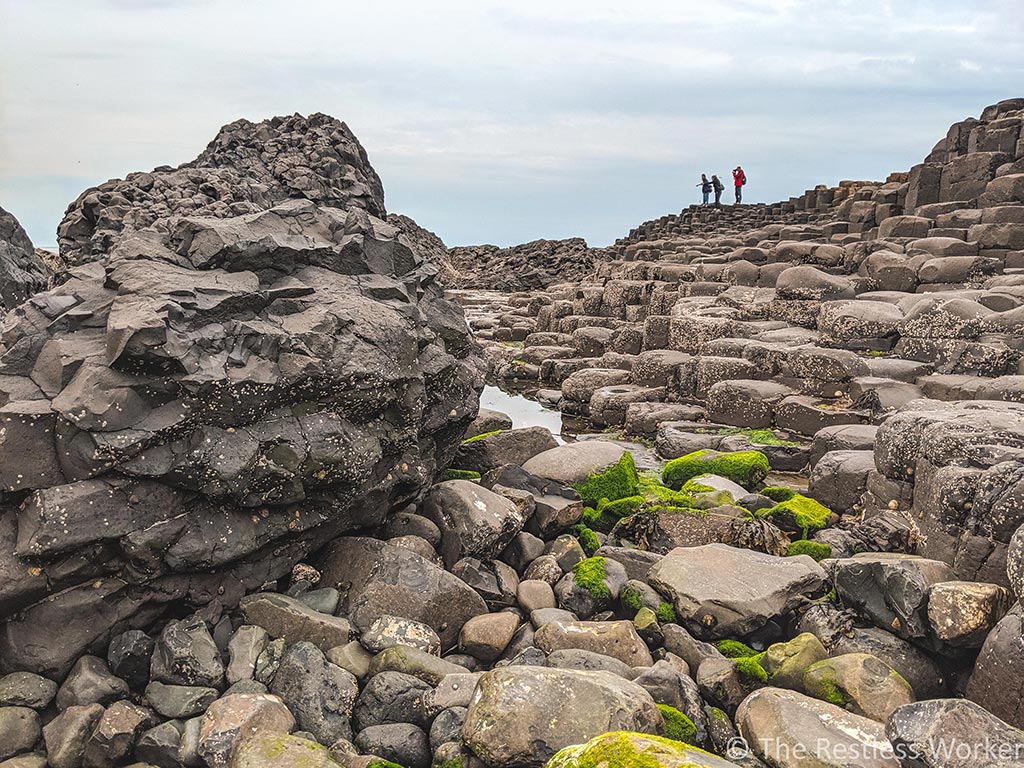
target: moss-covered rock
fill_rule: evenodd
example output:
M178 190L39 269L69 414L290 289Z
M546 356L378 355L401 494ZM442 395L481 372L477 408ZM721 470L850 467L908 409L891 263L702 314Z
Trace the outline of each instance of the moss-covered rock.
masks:
M646 503L646 498L637 494L614 500L601 498L595 507L584 507L584 522L588 527L605 533L609 532L620 519L632 515Z
M795 490L785 486L767 486L758 491L759 494L767 497L776 502L780 502L787 501L799 493Z
M658 708L664 718L665 726L663 734L666 738L688 744L694 744L696 739L696 727L691 719L679 710L669 705L663 704L657 704Z
M230 764L236 768L343 768L342 764L335 760L327 748L313 741L285 734L258 733L244 739L237 748Z
M778 503L773 507L761 513L770 519L783 530L799 533L805 537L814 532L827 526L832 516L832 511L812 498L797 493L786 500Z
M546 768L735 768L735 764L701 749L663 737L622 731L615 731L603 734L582 745L568 747L560 751L547 763Z
M725 639L716 643L716 647L721 654L726 657L732 659L755 656L758 652L744 643L733 639Z
M766 651L760 662L767 673L770 685L800 691L804 690L803 681L804 675L810 666L829 657L827 651L817 636L810 633L802 633L788 642L772 644Z
M655 615L660 624L673 623L677 623L677 616L674 607L670 602L662 601L655 612Z
M491 436L499 434L503 431L499 429L484 433L474 436L462 441L461 445L471 444L475 442L483 440Z
M481 478L481 474L474 470L467 470L461 469L447 468L441 477L441 481L445 481L457 479L470 480L478 480Z
M585 481L571 485L579 494L585 505L596 508L602 500L615 501L636 495L639 479L632 454L627 451L622 456L617 463L602 472L590 475Z
M912 688L903 677L878 657L865 653L852 653L835 656L812 664L805 673L803 681L805 691L810 695L846 709L856 714L884 723L896 708L913 702L915 698Z
M830 545L811 541L805 539L792 542L788 545L785 556L807 555L816 561L819 562L832 556L832 549Z
M594 598L606 600L614 597L607 582L607 560L603 557L590 557L577 563L573 568L573 574L576 584L585 590Z
M754 681L763 682L768 682L768 674L761 664L764 653L750 656L733 659L737 672L742 676Z
M735 482L749 490L764 479L769 471L768 459L763 453L756 451L721 452L706 449L693 452L668 462L662 470L662 481L669 488L679 490L689 480L704 474L719 475Z
M584 523L579 523L572 526L570 532L574 535L588 557L593 555L600 546L600 542L594 531Z

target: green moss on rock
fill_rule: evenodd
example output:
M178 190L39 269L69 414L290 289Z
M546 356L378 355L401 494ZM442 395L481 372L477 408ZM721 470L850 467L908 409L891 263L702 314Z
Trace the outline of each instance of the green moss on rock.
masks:
M656 706L662 714L665 724L663 736L666 738L688 744L695 744L697 731L695 725L691 719L679 710L669 705L660 704Z
M477 435L462 441L462 445L470 444L484 439L494 435L498 434L503 431L499 429Z
M633 612L634 614L644 607L642 602L640 590L636 587L628 583L621 591L619 597L620 603L624 608Z
M577 523L570 528L572 533L577 539L584 551L588 556L592 556L600 546L600 542L592 529L583 523Z
M787 548L786 556L807 555L819 562L832 556L832 549L830 545L820 543L807 540L800 540L790 543Z
M761 513L764 516L769 518L782 529L801 533L804 537L827 526L832 516L832 511L815 500L801 494L794 494L792 497Z
M659 605L655 613L656 617L661 624L670 623L677 623L677 615L673 605L666 601L662 601Z
M615 500L604 498L599 501L596 507L589 512L585 508L584 515L584 522L591 528L605 533L609 532L620 519L630 516L646 503L644 496L634 495Z
M441 477L442 481L446 481L458 479L467 480L478 480L482 477L479 471L450 468L445 470Z
M795 441L787 440L778 437L774 431L770 429L726 428L718 431L719 435L741 435L747 438L751 444L780 447L800 447L800 443Z
M722 765L723 759L701 749L668 738L645 734L622 731L613 731L601 735L582 745L567 747L554 755L544 768L666 768L705 768L710 765Z
M574 489L578 492L585 505L596 508L600 501L604 499L612 502L632 496L637 493L639 478L632 454L626 451L617 463L602 472L591 475L585 481L573 485Z
M799 494L797 491L791 488L783 486L767 486L759 491L760 494L774 501L779 502L786 501Z
M734 659L756 656L758 652L741 641L730 639L725 639L716 643L716 647L721 654L727 658Z
M722 453L707 449L697 451L667 462L662 472L662 482L671 489L680 490L688 480L703 474L715 474L729 479L748 489L760 482L767 476L769 469L767 457L759 451L743 451Z
M764 668L761 666L760 661L764 654L758 654L756 655L733 659L736 666L736 668L740 675L760 682L768 682L768 675Z
M578 562L573 568L573 572L576 584L585 590L592 596L599 599L609 599L613 597L611 591L606 582L607 575L606 564L607 560L603 557L590 557Z

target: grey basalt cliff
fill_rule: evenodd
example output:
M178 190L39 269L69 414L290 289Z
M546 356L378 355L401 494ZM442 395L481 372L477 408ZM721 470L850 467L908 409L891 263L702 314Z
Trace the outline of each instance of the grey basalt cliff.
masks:
M8 314L0 345L0 666L61 676L79 654L107 642L112 632L149 624L169 606L233 605L245 592L284 575L305 555L345 531L378 524L388 511L416 499L453 456L462 432L477 410L483 363L460 309L444 299L435 268L398 229L384 221L383 190L360 145L343 123L322 115L229 124L198 159L175 170L130 175L88 191L72 205L59 231L62 254L72 266L60 286L34 296Z

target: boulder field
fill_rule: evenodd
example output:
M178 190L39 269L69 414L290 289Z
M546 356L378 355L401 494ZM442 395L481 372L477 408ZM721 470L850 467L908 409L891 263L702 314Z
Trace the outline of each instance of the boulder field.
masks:
M15 285L0 343L0 768L619 768L1018 766L1024 762L1024 366L1024 99L1009 99L954 127L920 165L883 183L846 182L777 204L692 209L643 224L606 251L576 241L452 249L407 217L385 211L382 184L347 126L324 115L231 123L194 162L106 182L72 202L58 232L65 271L37 268L20 227L0 227L0 285ZM593 431L570 440L478 406L485 375L549 403ZM485 295L443 293L449 287L520 290Z

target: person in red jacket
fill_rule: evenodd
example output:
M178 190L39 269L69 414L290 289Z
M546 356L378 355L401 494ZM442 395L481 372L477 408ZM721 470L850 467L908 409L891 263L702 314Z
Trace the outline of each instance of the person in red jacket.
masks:
M743 169L739 166L737 166L732 173L734 181L735 199L736 204L740 204L742 201L742 187L746 182L746 177Z

